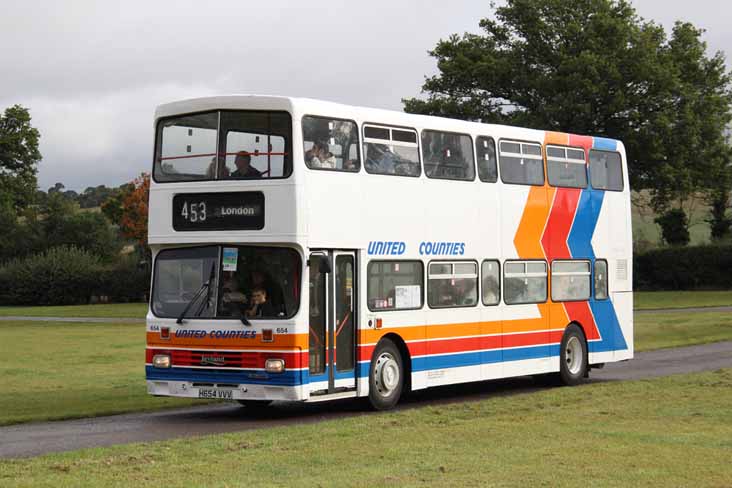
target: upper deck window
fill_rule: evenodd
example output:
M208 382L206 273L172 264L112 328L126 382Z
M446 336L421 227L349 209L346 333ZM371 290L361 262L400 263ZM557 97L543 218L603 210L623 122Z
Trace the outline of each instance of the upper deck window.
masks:
M286 178L292 173L291 146L291 119L288 113L280 112L252 111L212 111L203 113L167 118L158 123L155 160L153 174L156 182L190 181L224 179Z
M306 165L311 169L356 172L360 171L360 161L358 153L358 130L354 121L312 116L304 116L302 122L304 151Z
M616 152L597 150L590 150L590 174L592 187L596 189L615 191L622 191L624 187L622 169L621 158L620 154Z
M430 130L424 130L421 135L424 166L426 175L431 178L473 181L475 177L472 143L470 136L461 134Z
M550 184L558 187L583 188L587 188L587 178L585 154L584 149L556 146L546 146L547 158L547 175Z
M364 125L364 165L367 172L374 174L380 174L410 176L419 176L421 172L416 131L409 129L382 127L370 125Z
M544 172L541 147L539 144L505 140L500 142L500 164L501 178L504 183L509 183L527 185L544 185Z
M476 143L476 151L479 177L481 181L495 183L497 180L497 171L496 152L494 139L490 137L484 137L482 136L477 138Z

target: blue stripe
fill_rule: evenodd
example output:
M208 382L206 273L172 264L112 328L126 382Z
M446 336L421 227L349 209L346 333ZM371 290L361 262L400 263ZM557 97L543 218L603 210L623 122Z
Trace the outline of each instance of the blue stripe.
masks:
M280 386L296 386L303 383L303 371L286 371L280 374L268 374L263 371L249 370L206 370L190 368L177 368L163 369L146 366L146 380L169 381L181 381L209 383L252 384L260 384Z
M599 137L593 137L593 149L612 151L617 151L617 140L610 139Z
M596 256L592 244L592 239L598 222L604 199L605 191L588 188L582 191L576 215L567 241L572 258L577 259L589 259L594 260ZM588 301L602 339L589 344L589 352L602 352L627 349L627 344L623 336L614 306L611 299L596 301L593 297ZM593 139L593 148L596 149L613 151L617 149L617 141L598 137Z
M324 381L328 381L329 377L329 373L330 367L326 365L325 372L315 375L309 375L308 373L305 382L311 383ZM342 379L354 378L355 370L345 371L339 371L338 372L336 368L335 377L333 377L337 380Z

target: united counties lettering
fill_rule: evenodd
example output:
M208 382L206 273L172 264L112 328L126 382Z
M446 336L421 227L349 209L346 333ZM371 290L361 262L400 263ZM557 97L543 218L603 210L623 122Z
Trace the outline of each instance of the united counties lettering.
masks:
M210 331L202 330L179 330L174 333L176 338L201 339L207 338L214 339L252 339L256 337L256 330L214 330Z
M404 254L406 247L405 243L400 241L371 241L368 245L368 255L400 255Z

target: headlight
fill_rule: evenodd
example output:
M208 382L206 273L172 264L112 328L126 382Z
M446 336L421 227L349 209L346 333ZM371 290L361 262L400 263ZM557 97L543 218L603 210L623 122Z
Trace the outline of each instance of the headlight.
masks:
M170 355L164 354L155 355L152 362L153 366L157 368L171 368L171 360Z
M283 373L285 370L285 361L282 359L267 359L265 363L265 371L269 373Z

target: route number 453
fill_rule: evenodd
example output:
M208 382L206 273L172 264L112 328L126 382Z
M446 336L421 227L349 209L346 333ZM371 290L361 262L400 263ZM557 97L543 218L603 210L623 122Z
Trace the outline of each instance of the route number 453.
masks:
M181 215L186 221L193 222L203 222L207 220L206 203L204 202L194 202L190 203L186 200L182 206Z

